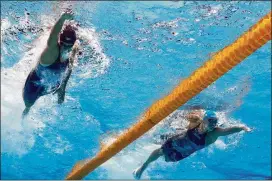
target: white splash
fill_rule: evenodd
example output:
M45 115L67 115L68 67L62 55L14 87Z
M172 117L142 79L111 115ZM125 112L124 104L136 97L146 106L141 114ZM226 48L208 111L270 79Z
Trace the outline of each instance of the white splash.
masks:
M82 56L78 56L78 66L80 66L80 70L79 74L77 74L78 77L83 78L94 78L102 74L104 74L108 67L110 63L110 62L109 58L105 55L99 41L98 36L96 33L94 28L80 28L79 26L78 31L79 39L82 41L80 51L82 52Z
M157 145L152 143L151 144L149 139L144 138L139 140L134 144L130 145L129 148L124 149L112 158L103 164L102 167L107 170L106 174L108 179L134 179L132 174L134 170L142 164L148 157L151 152L160 147ZM108 145L112 143L115 139L117 137L113 137L109 136L102 141ZM149 179L149 176L147 172L143 172L142 179ZM100 175L101 179L105 179L105 175Z
M37 61L38 57L43 50L44 46L41 42L45 42L49 34L43 34L38 40L33 43L33 48L29 51L24 54L22 59L16 64L13 67L1 70L1 140L2 152L7 152L16 154L21 155L26 153L33 146L35 142L34 133L35 131L44 127L43 123L40 116L35 114L31 116L29 116L26 120L22 120L21 116L25 106L24 105L22 97L22 90L28 73Z
M53 17L42 15L41 17L42 23L42 27L44 31L40 36L29 45L23 45L28 47L28 51L23 54L21 59L13 66L9 68L2 68L1 71L1 152L6 153L20 155L26 154L35 144L35 136L36 132L41 132L45 127L46 123L54 121L54 117L58 115L58 109L54 105L56 104L56 100L55 96L50 95L42 97L38 100L32 108L28 116L23 121L21 116L25 106L22 97L22 90L27 76L31 70L36 64L46 44L50 31L50 27L52 27ZM83 68L86 77L91 77L86 75L88 74L94 77L105 72L105 70L109 65L109 60L103 52L98 40L93 29L79 29L79 36L88 41L89 46L94 48L91 55L95 55L90 64ZM60 154L70 149L68 142L61 138L54 141L57 143L51 143L46 146L51 147L53 152ZM0 23L4 22L4 27L1 25L1 37L2 35L2 31L7 31L7 28L12 26L8 20L2 19ZM41 108L46 108L50 109L50 115L41 114ZM7 60L9 59L7 55L3 57ZM1 45L5 44L1 40ZM65 97L69 100L69 95ZM11 37L3 37L7 39ZM60 149L61 146L65 147ZM22 46L19 43L18 46Z
M69 141L65 140L65 138L62 138L59 134L58 136L57 134L56 139L48 139L44 138L46 139L45 141L45 145L44 145L45 147L50 149L51 150L55 153L58 154L62 154L66 151L68 151L72 149L71 145L70 145Z

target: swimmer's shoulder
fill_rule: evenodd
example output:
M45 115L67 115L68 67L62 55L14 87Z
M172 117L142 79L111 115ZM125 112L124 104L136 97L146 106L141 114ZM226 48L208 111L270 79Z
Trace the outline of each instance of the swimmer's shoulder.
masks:
M59 45L55 45L57 46L47 46L42 53L39 59L40 64L44 66L48 66L52 64L58 59L60 51L59 49Z
M213 131L207 133L205 140L206 144L206 146L207 146L215 142L218 138L220 136L219 133L221 129L220 127L216 127Z

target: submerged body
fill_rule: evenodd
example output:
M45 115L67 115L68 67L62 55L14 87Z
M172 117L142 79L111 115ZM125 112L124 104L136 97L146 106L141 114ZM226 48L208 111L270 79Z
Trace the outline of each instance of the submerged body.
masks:
M181 160L189 156L193 153L205 147L207 133L200 133L198 132L197 127L176 135L170 138L163 144L161 148L163 153L165 157L165 161L169 162L173 162Z
M206 111L204 116L199 115L201 113L196 111L188 114L187 119L189 122L188 130L178 134L168 137L166 141L162 145L161 147L153 151L149 157L144 164L133 172L133 174L136 179L140 179L142 174L149 164L157 159L162 156L164 157L166 162L175 162L180 161L188 157L192 154L208 146L216 141L220 136L224 136L239 132L243 130L246 131L250 131L249 127L243 126L235 126L228 128L224 128L216 127L217 121L218 120L214 112L210 111Z

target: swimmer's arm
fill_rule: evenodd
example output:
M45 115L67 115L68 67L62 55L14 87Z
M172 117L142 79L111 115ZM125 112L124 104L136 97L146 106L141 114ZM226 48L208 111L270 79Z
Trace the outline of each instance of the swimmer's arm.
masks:
M76 52L74 51L72 51L72 53L70 57L69 56L69 61L67 70L66 70L62 83L61 81L60 89L61 87L64 92L66 87L66 86L72 72L73 64L75 58Z
M78 51L79 46L79 42L77 39L72 49L71 55L70 55L69 59L68 68L66 72L66 75L63 80L64 80L63 83L66 86L68 80L71 74L75 58L76 58L76 55Z
M243 131L248 131L246 132L251 131L249 130L251 129L246 126L232 126L234 127L224 128L217 128L213 131L215 135L215 136L219 137L220 136L225 136L239 132L245 130Z
M65 20L72 19L72 13L65 12L67 13L63 13L62 15L52 28L51 32L47 41L47 46L43 52L42 53L40 59L40 63L44 65L49 65L55 62L59 55L58 41L58 37L63 25L65 21Z
M64 100L66 86L71 75L74 61L76 57L76 53L78 52L78 46L79 48L78 41L76 41L74 45L70 56L69 59L68 67L66 71L63 79L59 87L58 92L58 102L59 104L63 102Z
M62 17L60 17L58 21L55 24L52 29L47 42L47 46L50 47L55 46L55 48L58 44L58 36L60 32L65 21L66 20Z
M66 88L67 84L72 72L72 69L69 64L68 67L67 71L66 71L63 79L57 91L58 95L58 103L60 104L64 101L65 93Z
M207 146L214 143L218 138L218 137L223 136L225 136L233 134L239 132L243 130L247 132L252 131L246 126L232 126L234 127L224 128L216 128L212 131L207 134L206 141L206 146Z
M48 40L47 43L48 46L57 46L58 44L58 36L60 32L65 21L65 20L69 20L73 18L73 13L71 12L64 12L59 19L55 24L52 29Z
M76 55L79 49L79 40L76 40L76 41L73 46L71 54L69 58L69 62L68 67L69 70L73 68L74 61L76 57Z

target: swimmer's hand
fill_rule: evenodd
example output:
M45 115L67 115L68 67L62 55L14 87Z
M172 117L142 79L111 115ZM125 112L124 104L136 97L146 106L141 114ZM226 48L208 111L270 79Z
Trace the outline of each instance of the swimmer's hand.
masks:
M67 12L63 12L61 15L60 19L65 20L73 20L74 14L72 11L65 11Z
M246 126L242 126L242 129L246 132L251 132L252 130L252 129Z
M30 111L30 107L26 107L23 112L22 115L22 119L24 119L29 112Z

